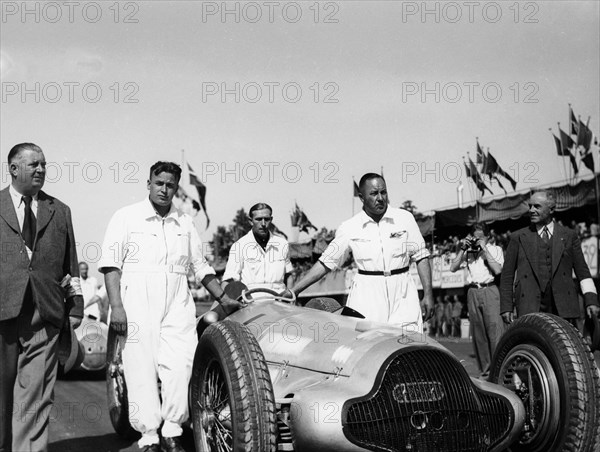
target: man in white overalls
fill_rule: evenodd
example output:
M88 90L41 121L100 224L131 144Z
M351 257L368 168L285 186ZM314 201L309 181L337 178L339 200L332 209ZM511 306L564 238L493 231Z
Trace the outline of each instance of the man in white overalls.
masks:
M359 197L363 204L363 209L358 214L341 224L336 233L335 239L331 242L318 261L309 271L291 290L297 294L318 280L328 272L341 267L345 261L350 250L358 268L358 272L353 281L347 305L361 313L368 320L399 325L412 331L422 332L423 320L428 320L433 314L433 300L431 280L431 270L428 259L429 253L414 217L410 212L389 206L386 183L382 176L374 173L367 173L361 179L359 185ZM425 315L422 315L417 288L408 271L411 260L416 262L424 293Z
M128 335L122 356L129 401L137 410L130 410L130 424L143 435L137 444L145 451L161 451L160 441L164 451L183 452L180 441L181 425L188 417L188 387L197 341L195 323L195 305L187 284L187 271L193 272L197 281L202 283L227 312L232 312L240 306L224 294L202 252L202 244L191 217L175 208L172 203L181 175L181 168L172 162L158 162L151 167L148 183L149 197L140 202L118 210L111 219L106 232L98 268L104 275L111 308L110 326L116 331ZM162 422L161 441L157 433ZM161 382L160 395L157 383L158 378Z

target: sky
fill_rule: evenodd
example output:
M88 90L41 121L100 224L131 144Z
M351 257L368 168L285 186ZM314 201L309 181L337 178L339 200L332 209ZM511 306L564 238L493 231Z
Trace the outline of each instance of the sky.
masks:
M2 96L0 107L0 158L2 165L0 189L10 184L5 156L14 144L31 141L43 148L49 168L44 190L71 206L80 256L94 267L107 223L117 209L145 198L149 167L158 159L189 163L207 187L208 230L202 212L195 219L203 241L210 241L217 225L229 225L239 208L266 201L274 208L274 221L286 234L291 232L289 216L296 202L316 226L334 228L361 208L358 200L352 197L352 181L367 172L384 172L392 206L411 199L420 211L457 206L457 188L462 181L465 202L474 201L477 192L462 170L463 157L475 156L476 138L517 181L517 190L562 181L569 175L567 159L557 157L549 127L558 134L558 121L567 130L569 102L596 135L600 132L600 3L596 1L550 1L528 2L412 2L400 1L280 2L143 2L1 2L0 61ZM592 172L582 167L581 176L589 178ZM494 184L495 195L504 193Z

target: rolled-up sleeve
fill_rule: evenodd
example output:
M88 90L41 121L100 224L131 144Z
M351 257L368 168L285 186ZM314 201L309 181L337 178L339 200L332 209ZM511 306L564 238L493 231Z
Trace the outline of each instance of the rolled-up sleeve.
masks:
M197 283L200 284L203 279L208 275L215 275L215 271L208 263L204 256L202 242L192 222L191 221L190 232L190 264Z
M418 262L422 259L430 256L430 251L426 247L425 241L412 214L409 213L407 221L408 243L409 244L408 248L410 260L414 262Z
M224 281L229 280L233 280L238 281L241 279L242 265L242 257L239 251L241 247L239 240L233 244L230 250L223 278Z
M127 234L127 227L122 209L113 215L108 225L104 238L101 250L101 257L98 263L98 271L104 271L111 267L121 269L124 261L124 253L126 252Z
M334 239L325 250L319 259L329 270L335 270L341 268L341 267L347 259L350 247L349 245L350 235L348 229L345 224L342 224L337 231Z

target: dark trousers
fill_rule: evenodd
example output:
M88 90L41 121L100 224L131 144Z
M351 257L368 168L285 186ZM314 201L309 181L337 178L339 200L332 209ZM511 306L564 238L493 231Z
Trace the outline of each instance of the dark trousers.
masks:
M540 306L540 312L550 313L558 316L558 310L557 310L552 291L551 285L552 284L548 283L544 291L541 295ZM564 318L583 334L584 332L584 319L580 318Z
M0 321L0 360L2 367L0 374L0 452L47 451L49 419L57 370L57 349L59 329L43 321L33 303L28 290L22 310L17 318Z

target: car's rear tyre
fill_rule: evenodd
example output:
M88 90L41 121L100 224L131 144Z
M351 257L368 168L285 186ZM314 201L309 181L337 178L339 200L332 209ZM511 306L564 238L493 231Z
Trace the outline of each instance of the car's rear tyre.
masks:
M327 297L316 297L318 298L313 298L306 303L305 307L323 311L330 312L334 312L338 310L342 307L335 299Z
M114 330L109 329L107 343L107 356L106 379L107 386L108 406L111 423L117 434L126 439L137 439L140 435L131 425L129 421L129 405L121 355L123 342L126 340L126 336L116 334Z
M246 326L229 320L225 320L209 326L204 332L200 339L196 350L192 372L190 401L195 443L197 452L220 451L272 452L276 450L276 416L273 390L268 369L261 349L257 341Z
M549 314L537 313L523 316L515 321L501 338L495 352L490 371L490 381L505 386L519 395L525 404L526 418L524 430L519 442L511 446L511 451L546 452L568 451L591 452L600 445L600 375L589 347L575 328L565 320Z

